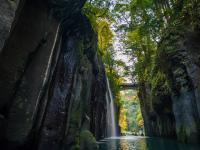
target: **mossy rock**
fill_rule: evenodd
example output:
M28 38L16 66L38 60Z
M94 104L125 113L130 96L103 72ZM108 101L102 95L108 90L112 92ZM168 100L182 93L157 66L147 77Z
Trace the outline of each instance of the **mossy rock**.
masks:
M83 130L82 132L81 130L80 137L80 150L98 150L98 146L96 140L91 132L87 130Z
M77 144L77 145L72 146L71 150L80 150L80 145Z

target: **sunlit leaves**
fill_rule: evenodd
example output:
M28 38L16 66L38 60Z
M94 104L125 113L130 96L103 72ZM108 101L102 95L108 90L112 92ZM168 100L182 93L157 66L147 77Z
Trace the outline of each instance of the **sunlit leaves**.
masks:
M122 132L124 132L128 131L135 132L139 133L138 132L143 129L143 120L139 104L138 96L137 95L137 91L133 90L125 90L120 92L121 94L121 101L122 105L120 109L120 117L123 117L121 118L120 119L120 123L122 127L124 127L123 125L126 125L123 129ZM126 123L122 122L125 120L123 119L126 119ZM123 116L124 115L126 116Z
M100 20L97 25L97 30L98 40L98 44L99 48L104 55L106 55L108 48L110 47L112 43L112 39L113 35L110 29L110 25L108 21L104 20Z
M142 128L144 126L144 122L140 109L138 109L136 113L137 114L136 118L136 122L138 126Z
M114 59L115 52L113 48L113 34L111 30L111 25L114 20L109 9L109 5L113 2L108 0L103 1L99 0L89 0L85 5L83 11L86 14L90 21L95 32L96 32L98 39L98 56L103 60L106 71L107 76L110 82L110 83L114 98L117 104L119 104L120 98L119 92L120 90L120 86L122 79L119 74L117 68L119 66L123 64L121 63L120 63Z
M125 130L126 130L127 126L126 114L127 110L123 108L121 108L120 111L119 121L119 125L122 131Z

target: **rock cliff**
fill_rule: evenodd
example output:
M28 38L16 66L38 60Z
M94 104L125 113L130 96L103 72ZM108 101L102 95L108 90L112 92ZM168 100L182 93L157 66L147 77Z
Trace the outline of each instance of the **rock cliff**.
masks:
M97 38L87 18L80 12L86 0L25 0L17 1L1 0L2 4L0 8L5 11L0 19L0 24L3 24L2 29L5 33L1 34L0 41L0 101L0 138L1 144L4 149L36 149L47 150L74 149L85 148L93 150L97 149L94 137L97 139L105 137L106 127L106 103L105 99L106 87L106 81L104 67L100 59L97 55Z
M163 136L176 138L180 141L188 143L199 143L200 139L200 98L199 94L200 84L200 46L199 39L200 41L199 10L200 6L195 6L196 10L191 11L192 14L189 14L188 11L183 12L179 18L175 18L164 31L161 41L158 47L158 52L155 61L155 65L152 71L152 74L150 78L150 82L141 82L139 95L141 102L142 111L145 123L145 126L147 135L156 136Z

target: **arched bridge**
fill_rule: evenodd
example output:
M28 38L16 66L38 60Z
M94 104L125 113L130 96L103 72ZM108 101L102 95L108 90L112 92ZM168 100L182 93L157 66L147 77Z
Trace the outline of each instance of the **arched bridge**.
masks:
M139 86L138 85L137 83L124 83L120 85L121 90L124 90L135 89Z

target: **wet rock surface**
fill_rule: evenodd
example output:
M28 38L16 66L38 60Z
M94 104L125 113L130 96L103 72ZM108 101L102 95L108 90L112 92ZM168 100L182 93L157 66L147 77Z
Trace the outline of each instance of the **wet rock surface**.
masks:
M172 23L166 30L164 34L160 43L159 43L157 60L153 75L150 82L141 82L140 86L139 95L141 102L142 111L147 135L156 136L163 136L176 138L180 141L187 143L199 143L200 139L200 121L199 106L200 98L199 100L200 72L200 65L199 61L200 51L200 43L199 45L200 36L199 27L195 25L195 28L191 22L189 23L183 23L174 27Z
M99 139L105 136L105 128L101 127L106 125L106 110L105 89L106 85L104 67L100 59L97 55L97 38L87 18L81 14L81 8L85 1L79 0L75 1L53 0L55 1L26 0L22 9L18 15L19 16L16 22L15 27L8 38L0 56L0 87L1 91L0 96L0 128L1 126L0 138L1 144L4 149L34 149L47 150L73 149L83 144L86 148L89 139L93 139L93 147L95 147L95 138ZM83 138L86 133L88 140Z
M190 142L198 143L200 138L200 127L199 100L200 102L199 96L200 68L199 64L200 46L199 42L200 36L200 32L195 29L190 29L185 26L180 28L178 34L177 32L176 37L171 34L168 41L163 41L164 48L161 54L166 56L164 61L168 61L169 66L164 69L167 75L167 77L170 82L172 103L173 103L173 112L175 117L176 127L176 132L177 136L180 141L187 142L192 143ZM174 39L173 44L171 44L171 48L165 45L172 39Z
M175 121L172 109L172 101L170 96L169 93L165 93L162 88L163 84L162 83L157 87L156 88L154 92L157 94L153 95L150 86L148 83L141 83L139 86L139 93L141 108L142 114L143 116L145 129L146 135L150 136L167 137L175 138L176 137L175 128Z
M1 0L0 3L1 4L0 7L0 34L1 32L0 37L0 53L2 49L4 45L4 44L10 33L12 25L14 21L16 11L18 7L19 1L20 0Z

